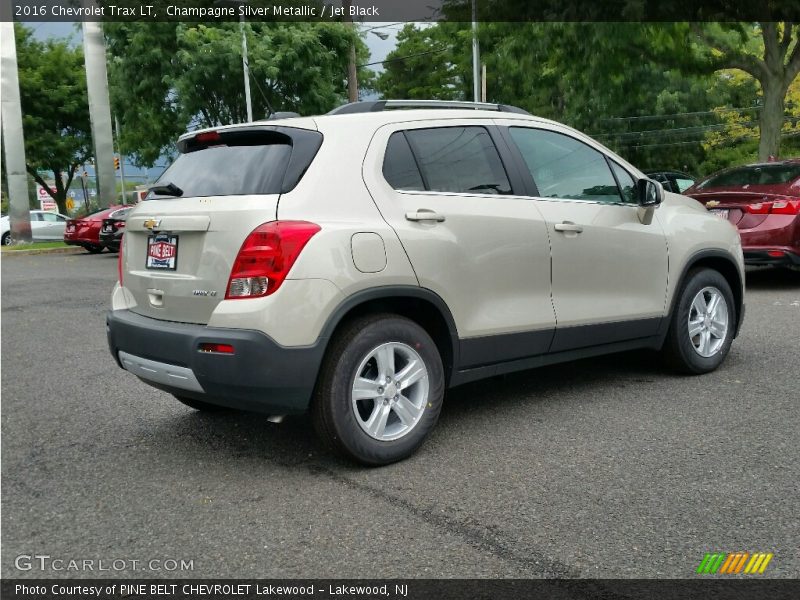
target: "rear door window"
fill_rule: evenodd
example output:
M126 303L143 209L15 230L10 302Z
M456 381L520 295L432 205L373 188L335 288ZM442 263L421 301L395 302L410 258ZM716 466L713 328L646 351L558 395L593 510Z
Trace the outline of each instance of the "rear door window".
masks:
M483 194L511 194L511 187L498 152L487 130L479 126L465 126L407 130L405 134L419 168L426 191Z

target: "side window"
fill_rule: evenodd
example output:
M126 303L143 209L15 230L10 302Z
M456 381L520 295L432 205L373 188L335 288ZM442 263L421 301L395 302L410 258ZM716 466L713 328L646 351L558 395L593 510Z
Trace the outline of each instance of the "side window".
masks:
M43 221L42 213L32 213L34 212L30 213L30 220L33 221Z
M67 218L61 215L57 215L57 221L60 222L66 222Z
M407 130L406 135L418 164L427 190L445 192L491 194L510 194L512 190L498 152L488 132L484 127L474 126Z
M612 160L610 163L611 164L622 194L623 200L627 203L637 204L635 189L636 188L635 181L629 173L619 165Z
M539 197L590 200L599 202L618 203L623 199L603 154L572 137L551 131L529 128L511 127L509 131L512 138L518 147L539 191Z
M57 222L57 216L53 213L41 213L42 220L48 222Z
M675 184L677 188L676 192L681 193L690 187L694 184L694 180L690 179L682 178L675 178Z
M394 189L411 190L421 190L425 189L420 173L403 132L394 132L389 139L383 163L383 174L385 179Z

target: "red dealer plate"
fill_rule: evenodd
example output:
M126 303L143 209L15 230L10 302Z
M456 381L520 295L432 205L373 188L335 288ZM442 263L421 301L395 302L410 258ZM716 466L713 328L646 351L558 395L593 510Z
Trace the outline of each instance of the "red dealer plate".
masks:
M169 234L159 233L148 237L146 264L146 269L169 270L175 270L177 265L178 236Z

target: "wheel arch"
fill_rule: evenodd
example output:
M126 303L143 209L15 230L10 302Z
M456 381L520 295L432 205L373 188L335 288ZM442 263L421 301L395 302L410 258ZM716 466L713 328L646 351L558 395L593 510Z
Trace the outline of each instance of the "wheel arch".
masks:
M329 342L341 328L354 319L365 315L385 312L401 315L415 322L426 330L436 344L441 357L445 374L445 382L448 386L454 369L457 364L459 347L456 325L451 313L443 299L435 293L427 289L413 286L384 286L356 292L343 301L331 315L323 328L321 336L327 346Z
M722 250L702 250L692 255L683 266L677 285L674 290L668 315L667 321L670 321L677 304L681 292L691 271L701 268L710 268L720 273L726 280L730 286L734 297L736 316L736 324L734 332L734 338L738 335L743 318L744 310L744 274L740 270L734 257L729 253Z

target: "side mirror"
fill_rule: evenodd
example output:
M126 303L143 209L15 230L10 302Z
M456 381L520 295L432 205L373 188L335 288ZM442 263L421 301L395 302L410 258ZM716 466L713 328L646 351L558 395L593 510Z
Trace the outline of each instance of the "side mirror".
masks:
M655 207L661 204L664 198L664 191L663 186L658 182L647 178L638 180L636 185L637 199L639 206L644 207Z

